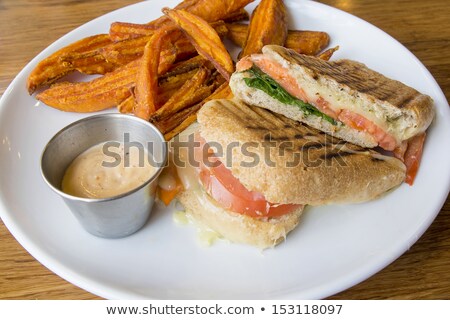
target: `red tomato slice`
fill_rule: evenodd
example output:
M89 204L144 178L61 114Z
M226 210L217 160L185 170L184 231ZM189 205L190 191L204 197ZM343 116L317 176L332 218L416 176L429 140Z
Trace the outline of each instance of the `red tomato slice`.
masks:
M404 163L406 167L406 177L405 182L412 186L418 171L420 162L422 155L424 142L426 137L426 132L418 135L408 140L408 147L405 153L404 158Z
M367 132L373 136L378 143L379 146L384 149L389 151L393 151L397 147L397 143L394 137L387 133L373 122L364 117L363 116L349 110L345 109L340 112L338 119L342 121L345 124L360 131Z
M393 150L393 156L400 160L404 163L404 157L408 146L408 142L407 141L403 141L402 143Z
M237 178L232 175L231 171L226 168L217 158L210 154L207 161L216 165L207 167L203 158L203 150L205 142L198 134L195 140L200 142L200 147L195 149L195 153L194 157L200 164L199 173L200 179L207 193L225 209L250 216L255 217L275 217L290 213L294 210L301 207L303 205L289 204L274 204L267 202L264 196L258 192L250 191L243 186Z

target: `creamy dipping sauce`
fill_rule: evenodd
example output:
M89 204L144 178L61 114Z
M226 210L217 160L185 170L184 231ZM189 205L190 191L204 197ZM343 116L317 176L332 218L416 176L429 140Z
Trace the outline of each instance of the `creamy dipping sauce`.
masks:
M70 165L66 171L62 181L62 191L71 195L86 198L107 198L119 195L125 193L134 189L148 181L157 170L147 151L141 148L133 147L125 147L123 143L115 142L115 144L107 146L106 152L104 152L104 145L109 142L104 142L90 148L79 155Z

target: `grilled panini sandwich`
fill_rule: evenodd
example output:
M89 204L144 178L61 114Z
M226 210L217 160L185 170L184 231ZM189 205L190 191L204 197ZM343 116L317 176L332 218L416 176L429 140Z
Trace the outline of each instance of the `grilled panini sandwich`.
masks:
M286 234L297 225L304 204L318 205L336 203L349 203L366 201L377 197L401 183L405 176L405 167L401 161L341 140L278 114L234 100L213 100L204 105L198 115L199 129L195 134L198 145L196 150L203 150L203 157L194 152L199 163L198 168L178 168L178 175L183 182L185 190L177 197L192 217L231 241L250 244L264 248L273 246L285 238ZM205 158L205 148L208 152Z
M389 151L394 151L402 159L409 143L416 145L414 157L419 158L424 138L424 133L430 124L435 113L431 98L400 82L390 79L358 62L348 60L326 61L310 56L303 55L279 46L270 45L263 48L263 53L245 57L239 62L230 82L230 86L235 96L246 102L284 115L290 118L307 124L322 131L360 146L371 148L378 146Z

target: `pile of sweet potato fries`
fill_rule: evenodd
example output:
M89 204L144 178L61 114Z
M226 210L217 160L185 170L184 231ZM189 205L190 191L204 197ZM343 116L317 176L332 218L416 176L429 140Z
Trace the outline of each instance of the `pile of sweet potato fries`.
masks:
M243 7L254 0L184 0L173 9L163 8L163 16L146 24L137 24L118 22L111 24L109 34L99 34L82 39L59 50L40 62L27 78L27 88L30 94L39 89L37 99L52 107L65 111L78 112L94 112L117 106L121 113L131 113L156 125L168 140L183 130L196 120L196 114L203 104L211 99L233 97L227 83L234 70L234 63L223 42L225 37L242 48L240 57L259 52L265 44L283 45L300 53L317 56L328 60L337 48L333 48L323 51L330 41L326 32L287 30L287 10L282 0L262 0L250 17ZM55 82L75 70L83 74L97 74L102 75L88 82ZM250 24L239 23L250 18Z

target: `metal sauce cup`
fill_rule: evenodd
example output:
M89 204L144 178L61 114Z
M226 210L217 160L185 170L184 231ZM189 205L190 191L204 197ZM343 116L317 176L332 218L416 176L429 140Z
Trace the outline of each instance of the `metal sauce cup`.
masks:
M164 138L158 129L150 123L133 116L114 113L88 117L73 123L59 131L48 143L43 152L41 159L41 172L44 179L51 188L60 195L84 228L93 235L106 238L118 238L127 236L139 230L146 222L150 214L154 201L158 178L167 160L167 146ZM113 197L100 199L82 198L70 195L60 190L63 177L67 168L78 155L93 146L107 141L130 142L135 146L140 144L153 156L156 172L145 183L130 191Z

